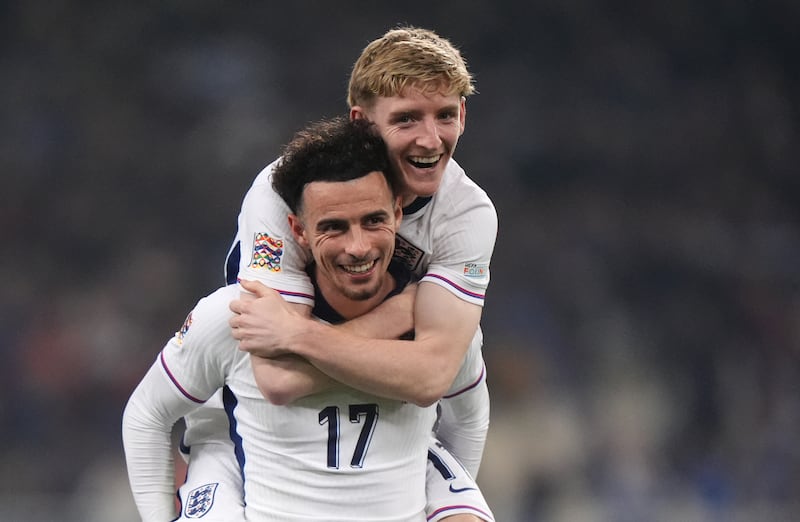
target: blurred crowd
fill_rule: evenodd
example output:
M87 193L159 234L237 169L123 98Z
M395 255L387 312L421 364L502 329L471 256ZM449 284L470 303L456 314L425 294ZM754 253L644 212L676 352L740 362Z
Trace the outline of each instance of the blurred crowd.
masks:
M260 3L178 2L4 2L0 9L0 159L3 171L0 268L6 276L0 299L0 520L81 522L137 520L127 487L120 435L121 411L130 392L196 300L223 283L222 269L243 194L258 171L277 156L280 146L308 121L344 113L347 74L363 45L397 23L434 28L461 48L477 78L478 95L468 101L467 128L455 157L495 200L501 223L483 321L493 420L479 481L500 522L798 520L800 511L800 292L800 43L800 6L791 0L621 3L580 1L407 3L402 7L352 2L324 14L311 2Z

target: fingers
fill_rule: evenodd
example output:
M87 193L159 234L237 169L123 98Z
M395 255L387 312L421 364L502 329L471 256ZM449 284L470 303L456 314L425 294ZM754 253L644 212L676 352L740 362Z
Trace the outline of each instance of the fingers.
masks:
M267 356L260 351L260 347L254 340L250 339L245 339L243 336L239 341L237 345L239 351L250 353L250 355L255 356L259 358L267 358Z
M240 315L235 315L230 318L228 322L232 337L234 337L237 341L241 341L243 338L242 327L241 329L242 323Z
M237 346L239 350L246 352L255 349L255 346L253 346L253 340L246 335L246 329L234 326L234 321L230 319L229 323L231 327L231 336L237 341Z
M247 281L242 281L242 286L246 291L240 292L239 299L232 300L229 304L229 309L235 313L238 314L244 313L245 309L247 303L253 302L260 297L268 296L270 289L259 282ZM250 291L245 287L244 283L247 283L250 288L254 288L255 292Z

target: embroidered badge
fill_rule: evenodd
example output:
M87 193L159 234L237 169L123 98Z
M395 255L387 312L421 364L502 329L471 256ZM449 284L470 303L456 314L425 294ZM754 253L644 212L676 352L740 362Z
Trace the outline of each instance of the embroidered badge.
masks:
M401 263L412 272L416 272L419 268L424 255L424 251L417 247L401 236L397 234L394 254L393 258Z
M488 264L466 263L464 266L464 270L463 272L466 277L473 278L483 278L487 276L488 272Z
M197 519L202 517L208 513L213 505L215 492L219 483L210 483L191 490L188 495L185 510L185 516L189 519Z
M184 337L188 331L188 330L192 323L192 313L190 312L187 316L184 322L179 331L175 333L175 337L178 343L182 345Z
M266 269L273 272L281 272L281 260L283 252L283 240L271 237L266 233L255 233L252 260L249 267L257 269Z

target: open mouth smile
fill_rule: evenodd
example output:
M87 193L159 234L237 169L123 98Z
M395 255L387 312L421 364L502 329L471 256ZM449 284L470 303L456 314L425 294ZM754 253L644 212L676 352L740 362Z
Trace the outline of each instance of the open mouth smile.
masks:
M343 270L351 274L358 275L366 274L373 269L376 263L376 259L371 261L353 265L340 265Z
M443 157L442 153L434 156L411 156L407 159L413 166L418 168L425 169L433 168L439 161Z

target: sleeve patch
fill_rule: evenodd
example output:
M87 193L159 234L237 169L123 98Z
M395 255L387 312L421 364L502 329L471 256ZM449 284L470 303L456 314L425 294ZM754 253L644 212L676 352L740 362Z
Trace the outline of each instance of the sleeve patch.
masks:
M284 243L282 239L270 237L267 233L260 232L255 234L253 252L250 267L256 269L265 269L272 272L281 272L281 261L284 250L283 249Z
M488 264L470 263L465 263L463 271L464 276L471 278L482 278L486 277L489 268Z
M187 316L184 322L179 331L175 333L175 338L178 344L182 345L184 337L188 331L192 323L192 313L190 312Z

